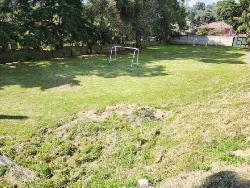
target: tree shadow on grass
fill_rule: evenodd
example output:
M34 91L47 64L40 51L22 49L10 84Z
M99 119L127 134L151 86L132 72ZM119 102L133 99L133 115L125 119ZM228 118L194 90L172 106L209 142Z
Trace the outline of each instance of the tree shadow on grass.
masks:
M130 65L130 58L129 60L126 55L124 59L119 59L116 61L109 64L106 58L94 58L89 60L85 60L78 58L71 58L58 60L54 60L41 62L33 62L21 63L14 66L0 65L0 89L6 86L14 85L18 85L25 88L29 88L38 87L43 90L60 86L65 85L75 86L80 85L80 81L76 79L79 76L90 76L94 75L100 77L109 78L113 78L121 76L139 77L143 77L162 76L167 75L164 66L158 65L152 67L148 67L144 65L141 65L137 68L136 66L131 68Z
M241 60L241 57L244 56L247 51L246 49L239 49L231 47L223 46L207 46L209 47L201 46L197 46L193 47L192 45L173 45L173 48L168 50L159 49L150 50L152 51L156 51L158 50L158 52L151 56L155 58L155 59L159 59L174 60L195 60L203 63L218 64L246 64L244 60Z
M250 186L250 180L244 179L243 179L237 175L238 174L232 171L221 171L206 178L204 183L199 187L202 188L249 188Z
M138 68L134 67L130 68L131 55L120 55L116 61L111 62L111 64L108 63L108 57L91 58L86 60L85 59L75 58L62 59L46 61L21 63L12 65L0 65L0 89L2 89L6 86L14 85L18 85L25 88L32 88L37 87L43 90L65 85L76 86L80 85L80 81L76 79L79 76L95 76L107 78L115 78L120 76L137 77L149 77L164 76L168 75L166 68L163 64L159 65L153 63L160 60L190 60L190 59L205 63L214 63L219 64L223 63L232 64L243 64L244 62L239 60L243 54L237 51L233 52L231 47L208 47L198 46L194 47L185 45L166 45L168 46L160 45L162 46L151 47L143 51L140 55L140 64Z
M0 120L6 119L11 120L21 120L29 118L27 116L15 115L1 115L0 113Z

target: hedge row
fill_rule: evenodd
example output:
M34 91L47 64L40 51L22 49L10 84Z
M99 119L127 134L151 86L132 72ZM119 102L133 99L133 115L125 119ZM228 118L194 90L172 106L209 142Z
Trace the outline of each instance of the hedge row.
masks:
M21 50L9 51L0 53L0 64L3 64L13 62L36 61L34 60L45 60L53 58L59 58L68 57L79 56L87 53L87 51L86 47L65 47L64 49L51 51L33 50ZM109 53L110 51L110 45L102 46L102 47L99 45L95 45L97 46L93 46L93 53ZM150 46L159 44L159 42L143 42L142 45L143 48Z
M44 60L54 58L60 58L67 57L78 56L86 53L86 48L82 47L66 47L63 49L50 51L36 50L21 50L9 51L0 53L0 64L3 64L11 62L19 62L37 60Z

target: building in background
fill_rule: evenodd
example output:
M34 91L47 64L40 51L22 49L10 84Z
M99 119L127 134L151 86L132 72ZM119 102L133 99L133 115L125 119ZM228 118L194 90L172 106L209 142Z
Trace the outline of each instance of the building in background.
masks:
M228 23L222 22L213 22L211 23L210 23L206 25L200 26L199 30L200 29L206 27L208 30L208 35L226 35L231 36L235 34L235 32L232 26L227 24Z

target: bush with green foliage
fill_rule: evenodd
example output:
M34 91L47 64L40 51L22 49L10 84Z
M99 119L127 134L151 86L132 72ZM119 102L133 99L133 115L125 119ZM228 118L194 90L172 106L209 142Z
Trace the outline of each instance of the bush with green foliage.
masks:
M48 51L44 50L31 50L25 49L27 50L22 50L8 51L4 53L0 53L0 64L3 64L11 62L22 62L26 61L43 60L54 58L61 58L68 57L79 56L83 54L86 54L86 48L84 47L66 47L62 49Z
M208 35L209 31L210 30L206 27L201 27L197 33L197 35L202 36Z
M6 171L7 173L8 167L5 165L1 165L0 163L0 177L5 175Z

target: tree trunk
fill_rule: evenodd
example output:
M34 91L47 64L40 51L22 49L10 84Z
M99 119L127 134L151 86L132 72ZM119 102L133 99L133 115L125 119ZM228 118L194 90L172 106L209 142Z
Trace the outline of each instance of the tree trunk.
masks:
M63 39L64 38L63 31L63 23L62 18L59 17L59 22L57 26L55 26L55 33L57 37L58 43L55 44L55 48L58 49L62 49L63 47L64 42Z
M58 42L55 46L56 49L63 49L63 40L61 39L59 39L59 44Z
M171 38L169 34L166 34L165 37L165 43L168 44L170 39Z
M102 37L101 48L101 54L105 53L104 52L103 50L104 48L106 43L104 33L102 33Z
M136 46L137 48L141 48L141 35L137 34L136 35Z
M92 44L93 43L89 42L87 44L87 54L92 54L93 50L92 49Z
M9 50L9 46L8 43L6 43L2 45L2 47L1 51L4 52L8 51Z

